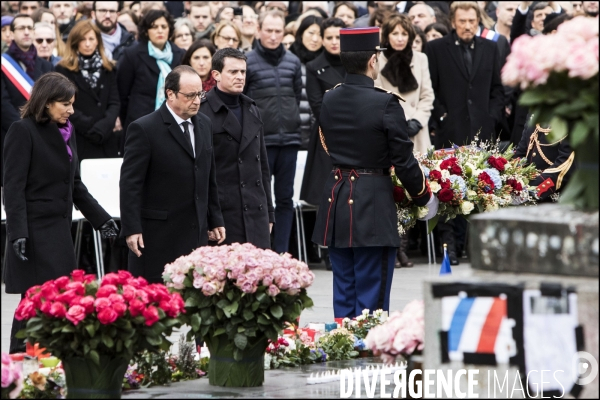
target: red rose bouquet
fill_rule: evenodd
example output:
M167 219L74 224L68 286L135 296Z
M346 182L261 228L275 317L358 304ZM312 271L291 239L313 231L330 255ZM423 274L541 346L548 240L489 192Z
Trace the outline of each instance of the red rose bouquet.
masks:
M27 326L18 336L27 338L30 343L38 343L60 359L76 357L85 357L98 365L101 356L118 357L130 360L134 354L145 349L156 351L160 349L168 350L171 344L167 339L174 327L179 326L179 314L184 311L184 303L180 293L172 293L162 284L148 284L144 278L135 278L127 271L106 274L102 281L98 282L93 274L85 275L83 270L74 270L70 277L64 276L29 289L17 307L16 316L17 320L27 320Z

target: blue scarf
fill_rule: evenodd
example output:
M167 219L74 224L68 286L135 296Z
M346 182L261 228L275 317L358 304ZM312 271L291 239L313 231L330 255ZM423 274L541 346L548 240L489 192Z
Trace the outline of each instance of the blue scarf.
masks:
M162 105L165 100L164 88L166 76L171 72L171 65L173 58L170 42L167 42L163 50L154 47L150 41L148 41L148 50L151 57L155 58L160 71L158 79L155 109L158 109Z

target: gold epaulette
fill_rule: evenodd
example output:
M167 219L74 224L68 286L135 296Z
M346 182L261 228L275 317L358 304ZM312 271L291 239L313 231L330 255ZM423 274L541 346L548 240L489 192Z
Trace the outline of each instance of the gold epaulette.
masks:
M333 90L342 85L344 83L339 83L332 88L325 91L325 93L331 90Z
M379 86L374 86L374 88L380 91L382 91L386 93L391 94L395 96L401 101L406 101L401 95L395 92L389 91Z

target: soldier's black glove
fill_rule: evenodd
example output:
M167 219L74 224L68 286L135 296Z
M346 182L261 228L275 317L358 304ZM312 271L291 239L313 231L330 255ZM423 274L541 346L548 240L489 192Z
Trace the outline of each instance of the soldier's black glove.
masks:
M25 255L26 249L26 243L27 239L25 238L17 238L19 239L15 239L12 243L15 253L20 260L24 261L28 261L28 259Z
M413 137L419 133L423 126L422 125L419 121L415 119L412 119L407 121L408 129L408 135L409 137Z
M102 225L99 229L103 239L111 238L115 238L118 236L119 230L119 229L116 223L113 219L110 219Z

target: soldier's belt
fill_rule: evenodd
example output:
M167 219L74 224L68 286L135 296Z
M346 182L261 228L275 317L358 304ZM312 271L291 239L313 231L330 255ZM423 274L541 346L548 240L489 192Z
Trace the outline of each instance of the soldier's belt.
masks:
M373 169L355 168L343 166L334 166L333 172L339 171L343 173L350 173L353 171L358 174L371 175L380 175L385 176L389 175L389 169Z

